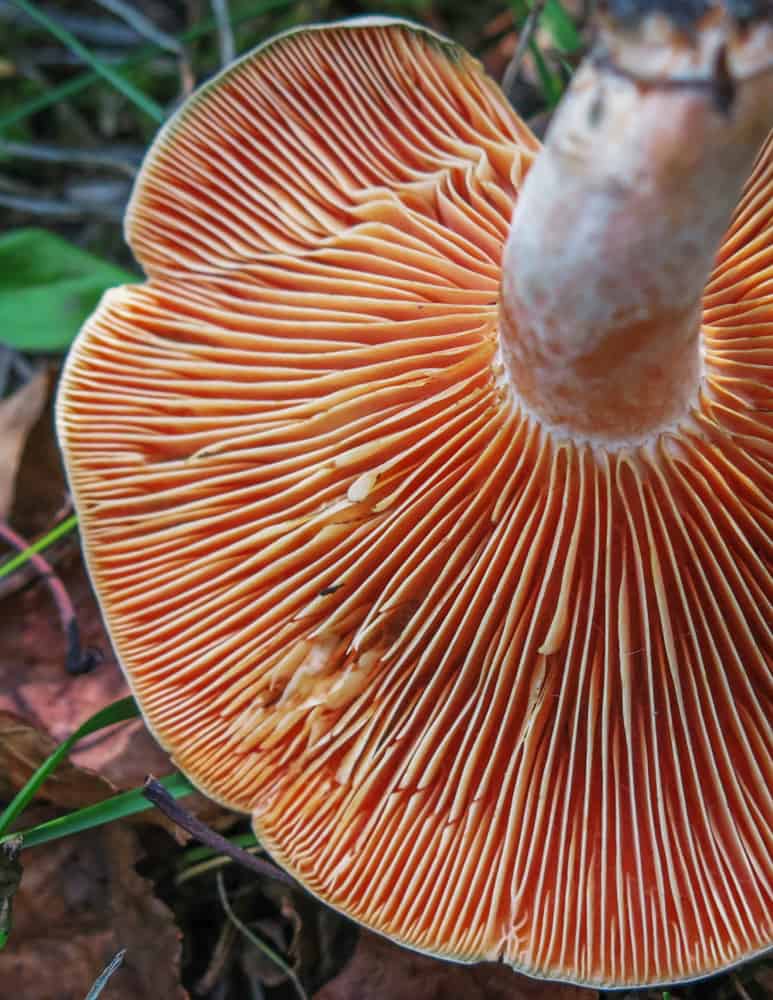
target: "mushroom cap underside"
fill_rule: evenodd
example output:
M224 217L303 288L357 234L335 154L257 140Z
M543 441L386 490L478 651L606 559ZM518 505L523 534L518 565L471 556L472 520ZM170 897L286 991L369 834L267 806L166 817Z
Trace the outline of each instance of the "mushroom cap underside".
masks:
M58 401L58 424L90 570L118 656L151 728L182 770L207 794L253 816L257 833L274 856L326 902L414 948L465 962L499 957L529 974L603 986L641 985L703 976L758 953L771 944L771 526L773 522L773 143L767 142L728 234L704 298L705 385L690 418L646 447L610 451L553 436L518 407L496 352L499 262L515 198L538 145L476 62L458 48L415 26L374 19L288 34L241 60L206 87L167 124L148 155L130 206L127 235L149 281L109 292L84 328L68 361Z

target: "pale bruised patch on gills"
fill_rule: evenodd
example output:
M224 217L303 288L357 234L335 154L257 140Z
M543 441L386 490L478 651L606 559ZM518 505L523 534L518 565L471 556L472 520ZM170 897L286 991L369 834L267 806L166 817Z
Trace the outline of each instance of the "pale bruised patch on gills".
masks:
M605 985L639 985L703 975L761 951L771 941L771 638L773 486L773 145L768 142L739 207L706 293L702 338L707 383L688 420L647 447L606 451L554 438L525 413L496 373L498 271L512 207L537 145L472 59L428 33L399 25L355 25L288 35L225 72L174 118L150 153L132 201L128 235L151 281L111 293L83 330L66 368L57 414L92 575L120 658L152 728L186 773L209 794L254 815L257 832L274 856L328 903L413 947L464 961L499 957L534 975Z

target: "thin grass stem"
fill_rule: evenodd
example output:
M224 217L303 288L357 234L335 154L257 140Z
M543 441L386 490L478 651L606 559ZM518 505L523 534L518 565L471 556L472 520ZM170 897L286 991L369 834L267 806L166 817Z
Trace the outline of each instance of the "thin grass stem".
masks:
M78 522L77 515L73 514L68 517L57 525L46 534L17 555L8 560L0 566L0 579L5 578L21 566L25 565L35 554L44 550L76 527Z
M24 103L0 116L0 131L59 102L72 98L99 80L101 76L95 72L86 72L71 80L50 89L43 94ZM245 21L280 8L291 6L292 0L261 0L261 3L254 3L231 16L231 26L237 26ZM142 65L162 51L160 47L155 45L148 45L119 63L116 68L120 70L126 70ZM212 17L203 20L179 36L181 41L188 43L208 35L216 29L216 19Z
M149 809L152 805L144 796L141 789L133 789L95 804L27 829L0 837L0 845L8 840L18 836L22 837L24 849L30 848L88 830ZM158 781L176 799L196 792L187 778L177 772Z
M29 17L52 34L72 52L93 68L94 72L110 83L139 109L160 124L165 120L166 114L162 107L114 69L100 60L69 31L27 0L14 0L15 4L21 8Z
M270 945L255 934L235 914L228 899L223 878L222 871L218 871L216 877L219 897L226 915L231 922L240 932L246 938L273 963L282 970L295 989L300 1000L308 1000L307 995L295 972L278 952L273 949Z
M137 717L140 710L132 697L126 697L107 706L90 717L69 737L61 743L51 755L41 764L19 792L15 796L0 816L0 834L4 833L10 825L27 806L46 779L67 755L74 745L82 738L106 727Z

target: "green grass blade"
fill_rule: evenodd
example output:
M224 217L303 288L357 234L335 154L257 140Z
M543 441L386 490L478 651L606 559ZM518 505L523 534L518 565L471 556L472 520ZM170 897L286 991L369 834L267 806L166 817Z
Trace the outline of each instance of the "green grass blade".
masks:
M0 131L28 117L81 92L85 88L99 80L99 75L92 72L86 72L56 87L46 89L44 93L21 104L17 107L0 117ZM120 64L121 68L126 68L134 63L128 60Z
M163 108L111 67L102 62L96 57L72 34L27 0L13 0L31 18L53 35L72 52L92 67L96 73L110 83L141 110L160 124L165 120L166 114Z
M24 786L15 796L0 816L0 836L9 826L26 807L42 784L80 739L106 727L139 716L139 708L131 696L115 702L99 711L86 720L71 736L64 740L30 778Z
M77 526L78 520L77 515L73 514L58 524L49 532L26 549L0 565L0 579L6 577L23 565L35 554L44 550Z
M559 0L547 0L540 19L541 23L548 31L557 49L562 53L570 54L581 49L583 45L582 39L572 19Z
M554 107L560 99L563 90L563 86L560 78L551 72L543 55L533 38L530 43L529 48L534 59L544 97L549 107Z
M217 852L210 847L200 845L186 849L175 864L178 869L182 869L189 865L205 861L217 856ZM246 849L259 846L259 842L252 831L228 837L229 841L236 846Z
M112 975L122 964L126 951L123 949L117 953L106 967L100 974L94 983L85 999L86 1000L98 1000Z
M144 796L141 789L135 789L117 795L103 801L11 835L0 836L0 843L14 836L22 836L23 848L30 848L87 830L154 807ZM195 789L183 774L175 773L159 780L173 797L180 798L193 793Z
M51 88L39 96L23 103L0 117L0 131L63 100L73 97L99 80L101 76L95 72L86 72L56 87ZM230 21L233 27L250 19L272 11L290 6L293 0L262 0L232 14ZM118 64L117 69L126 70L142 65L163 50L157 45L147 45ZM182 43L190 43L213 32L217 26L214 18L206 18L179 36Z

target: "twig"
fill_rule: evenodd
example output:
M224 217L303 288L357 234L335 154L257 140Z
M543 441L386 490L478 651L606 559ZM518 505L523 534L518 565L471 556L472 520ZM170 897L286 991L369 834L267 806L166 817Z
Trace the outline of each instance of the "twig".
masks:
M20 75L35 79L35 70L67 67L83 68L84 60L75 54L58 46L39 46L30 51L21 50L14 60L14 64ZM99 49L92 47L91 51L95 58L106 64L117 66L126 58L122 50L115 50Z
M181 885L192 879L227 866L232 864L231 858L217 855L206 860L185 868L175 876L175 885ZM261 850L258 844L247 851L250 853Z
M228 4L228 0L211 0L212 9L217 25L221 65L228 65L235 57L235 45Z
M115 169L119 170L131 177L135 177L142 155L141 150L137 149L133 156L135 162L110 152L54 146L41 143L25 143L0 140L0 153L8 156L46 162L77 164Z
M60 521L46 534L17 555L0 564L0 579L7 577L17 569L30 561L33 555L44 550L77 526L78 522L77 515L71 514Z
M230 905L225 888L222 872L218 872L216 877L220 900L227 917L240 932L260 951L284 972L286 976L292 983L298 995L301 1000L308 1000L307 995L295 972L279 953L250 930L236 915Z
M47 198L0 193L0 206L19 212L49 218L64 220L81 220L84 216L97 217L105 221L118 222L122 220L124 212L123 206L118 205L110 206L101 205L97 206L63 199Z
M731 975L731 982L741 1000L751 1000L751 996L744 986L741 980L737 974L733 972Z
M125 0L95 0L98 4L121 18L139 34L160 48L177 56L182 90L186 94L192 90L195 78L186 48L180 40L160 29L147 17Z
M515 52L504 72L501 83L502 90L509 98L520 71L525 53L532 40L540 17L546 4L546 0L532 0L532 6L521 30Z
M65 668L68 674L77 675L89 672L103 660L101 651L92 648L82 649L79 629L73 605L65 586L48 561L41 555L34 553L29 556L29 562L45 580L55 602L63 631L67 641ZM16 532L4 521L0 519L0 537L19 552L28 550L30 546L28 541Z
M182 53L183 48L179 40L160 29L136 7L124 0L95 0L99 5L123 20L139 35L144 37L161 48L178 55Z
M301 888L292 877L276 866L249 853L233 844L221 835L214 831L179 805L159 782L154 777L148 776L143 787L143 795L165 814L173 822L188 832L196 839L218 853L224 854L240 865L249 869L259 875L271 878L293 888Z

